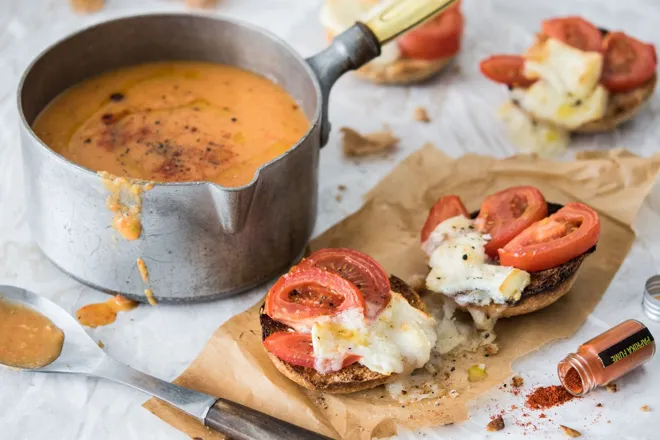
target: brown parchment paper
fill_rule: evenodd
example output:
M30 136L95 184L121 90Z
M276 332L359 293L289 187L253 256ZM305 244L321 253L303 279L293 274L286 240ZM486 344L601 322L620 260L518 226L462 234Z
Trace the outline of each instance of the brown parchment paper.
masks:
M311 243L312 249L327 247L351 247L370 254L390 272L404 279L427 273L425 257L419 246L419 232L431 205L443 194L454 193L461 197L470 211L478 209L484 196L512 185L529 184L537 186L549 201L563 204L572 201L585 202L599 211L603 229L596 252L587 259L572 291L554 305L533 314L500 321L497 326L499 353L488 358L476 353L458 361L450 385L460 393L456 398L429 399L412 404L403 405L385 396L382 388L344 396L335 396L310 392L289 381L274 368L262 347L258 317L259 304L228 321L216 331L200 355L175 382L182 385L235 401L332 437L346 439L364 439L394 435L397 423L412 428L456 422L467 418L466 402L503 381L512 374L510 362L552 340L571 336L597 304L632 245L634 236L631 226L646 195L651 189L660 165L660 154L647 158L640 158L624 150L580 153L573 162L553 162L529 156L517 156L503 160L471 154L454 160L428 144L402 162L368 194L361 209L327 231ZM154 414L189 435L206 440L223 438L160 401L151 398L144 406ZM467 383L465 367L482 362L487 364L488 378L481 382Z

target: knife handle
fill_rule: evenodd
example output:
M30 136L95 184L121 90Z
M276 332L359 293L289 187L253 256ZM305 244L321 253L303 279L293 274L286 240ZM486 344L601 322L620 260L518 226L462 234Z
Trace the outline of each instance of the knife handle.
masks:
M204 421L205 425L221 433L225 434L232 440L331 440L333 439L308 430L236 403L223 399L219 399L210 408Z

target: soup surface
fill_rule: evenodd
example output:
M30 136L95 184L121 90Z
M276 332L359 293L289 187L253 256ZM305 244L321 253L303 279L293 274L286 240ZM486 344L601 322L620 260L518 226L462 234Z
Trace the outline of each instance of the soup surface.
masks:
M200 62L159 62L129 67L104 73L76 85L60 94L39 114L32 128L45 144L71 161L95 171L105 171L114 175L161 182L211 181L226 186L239 186L249 183L259 167L291 148L307 131L309 122L294 100L283 88L256 74L231 66Z
M46 366L59 357L64 343L64 333L45 316L38 312L22 305L9 302L0 297L0 363L9 366L32 369Z

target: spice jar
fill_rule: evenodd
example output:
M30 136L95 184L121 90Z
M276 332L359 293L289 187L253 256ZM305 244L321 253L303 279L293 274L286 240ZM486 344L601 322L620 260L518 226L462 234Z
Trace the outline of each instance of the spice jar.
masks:
M558 375L563 386L573 395L580 396L586 394L598 386L603 386L627 373L651 359L655 353L655 344L654 339L647 327L639 321L633 320L627 320L579 346L576 353L571 353L558 363Z

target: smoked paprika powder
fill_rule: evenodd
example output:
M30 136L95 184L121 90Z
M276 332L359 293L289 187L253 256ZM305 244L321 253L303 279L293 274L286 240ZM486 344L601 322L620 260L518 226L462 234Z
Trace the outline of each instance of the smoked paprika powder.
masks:
M598 386L603 386L645 363L652 358L655 353L655 341L647 327L639 321L633 320L627 320L579 346L577 352L568 354L558 365L558 376L565 389L575 396L583 396Z

